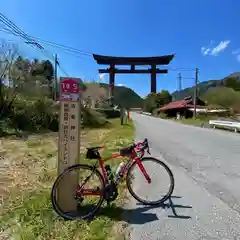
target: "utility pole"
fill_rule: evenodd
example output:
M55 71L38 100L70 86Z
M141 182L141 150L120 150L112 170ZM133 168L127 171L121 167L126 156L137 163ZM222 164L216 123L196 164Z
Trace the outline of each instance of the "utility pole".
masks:
M178 77L178 90L181 91L182 89L182 79L181 72L179 72Z
M54 94L53 94L55 102L57 99L57 73L58 61L57 54L55 54L54 65L54 89L53 87Z
M196 70L195 82L194 95L194 119L196 119L196 109L197 95L198 80L198 71L199 71L197 67Z

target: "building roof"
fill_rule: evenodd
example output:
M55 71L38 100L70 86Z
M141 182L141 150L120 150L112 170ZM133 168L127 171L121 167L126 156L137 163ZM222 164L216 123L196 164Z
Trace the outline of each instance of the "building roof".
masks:
M159 56L151 57L121 57L105 56L101 55L93 54L94 59L96 60L98 64L109 65L109 64L122 65L153 65L151 64L158 65L168 65L174 57L175 56L174 54L170 55Z
M164 110L175 109L186 108L186 104L185 100L178 100L180 101L175 101L171 102L168 104L160 108L160 110Z
M186 108L190 108L194 107L192 97L187 97L182 100L170 102L170 103L160 108L160 110L164 110L163 111L171 109L177 109ZM203 101L198 98L197 99L197 107L200 107L205 105L205 103Z

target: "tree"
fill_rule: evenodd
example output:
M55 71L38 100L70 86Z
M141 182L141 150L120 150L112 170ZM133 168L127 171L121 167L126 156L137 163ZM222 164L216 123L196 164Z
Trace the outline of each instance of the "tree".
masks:
M151 94L148 94L144 100L144 111L148 112L152 112L157 106L156 99L157 101L157 94L153 93L149 93Z
M171 102L172 101L172 97L170 93L166 90L162 90L161 92L157 93L157 97L156 101L157 103L157 107L160 107L165 105Z
M232 89L233 88L222 87L218 87L216 88L210 89L203 95L203 99L206 100L207 104L212 104L221 106L225 108L231 108L235 105L239 105L240 101L240 94Z
M87 84L85 92L83 94L83 99L86 105L93 108L97 106L99 107L106 101L107 97L107 90L99 85L100 84L94 83L89 83L91 84Z
M52 64L49 60L38 62L36 58L32 63L31 66L31 75L35 77L35 81L36 80L42 85L47 85L49 90L49 95L52 99L53 95L53 82L54 68Z
M8 113L17 95L14 87L10 86L12 85L12 72L14 68L14 63L18 55L17 53L18 51L17 46L15 45L10 44L8 45L4 42L3 41L0 47L0 116L1 116Z
M151 112L155 109L167 104L172 101L172 97L170 93L166 90L162 90L162 91L156 94L157 93L152 93L148 94L144 101L144 111Z
M230 77L224 80L224 84L226 87L234 89L236 91L240 91L240 82L238 78Z

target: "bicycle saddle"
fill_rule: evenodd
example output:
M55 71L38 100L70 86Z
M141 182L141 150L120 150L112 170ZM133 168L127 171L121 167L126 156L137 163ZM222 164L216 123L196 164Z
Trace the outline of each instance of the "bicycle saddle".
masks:
M88 147L85 149L92 151L98 150L104 148L104 146L96 146L94 147Z

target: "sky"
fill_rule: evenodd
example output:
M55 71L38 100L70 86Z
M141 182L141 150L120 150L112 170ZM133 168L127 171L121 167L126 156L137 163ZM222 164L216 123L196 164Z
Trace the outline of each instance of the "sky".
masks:
M240 4L239 0L161 0L121 0L117 1L109 0L73 0L69 1L61 0L43 0L39 1L21 0L0 0L0 12L11 20L26 33L32 36L83 50L83 52L114 56L129 56L144 57L176 54L168 68L173 69L167 74L157 76L157 92L166 89L173 93L178 87L177 81L178 73L182 72L182 87L185 88L194 85L195 71L182 71L187 68L199 68L199 81L206 81L212 79L220 79L232 73L240 70L240 33L239 29L240 21L239 14ZM92 56L69 54L61 49L42 44L46 50L52 54L58 54L60 63L63 69L72 77L80 77L86 80L108 82L108 75L98 75L98 68L103 66L97 65ZM146 96L150 91L150 75L145 74L129 75L116 75L116 85L123 85L133 89L141 96ZM0 39L12 40L18 44L21 54L30 58L39 58L44 59L49 58L49 53L47 56L24 43L20 38L0 31ZM66 76L59 69L58 76ZM5 26L1 23L0 30Z

